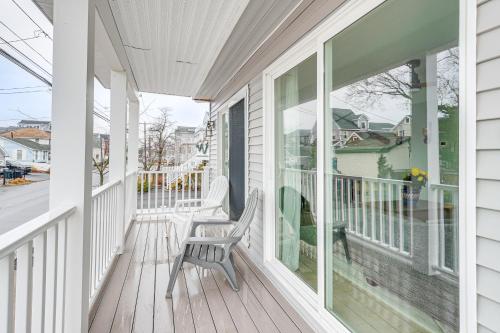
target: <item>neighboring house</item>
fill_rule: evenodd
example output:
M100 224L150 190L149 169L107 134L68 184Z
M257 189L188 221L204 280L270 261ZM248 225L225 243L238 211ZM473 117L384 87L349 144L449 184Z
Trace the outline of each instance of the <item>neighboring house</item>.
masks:
M410 152L409 137L401 138L390 132L361 132L357 133L352 133L351 136L342 147L335 147L336 170L341 174L359 177L379 178L379 167L378 162L381 156L385 156L387 165L393 172L396 175L409 170L411 166L409 162Z
M34 163L50 163L50 147L51 146L34 142L28 139L20 138L10 138L0 137L0 146L5 153L6 159L20 162L24 164L31 165Z
M51 122L49 121L29 120L22 120L18 122L18 127L27 128L34 128L39 129L45 131L51 131Z
M348 109L331 108L333 124L332 134L332 139L335 143L339 141L344 142L350 137L352 133L365 131L390 132L394 127L394 125L390 123L378 122L373 122L364 114L357 114Z
M408 115L402 118L401 121L392 128L392 132L398 136L403 137L410 137L412 133L411 132L411 115Z
M45 145L50 145L51 133L47 131L36 128L24 127L13 129L4 132L0 132L0 136L8 138L16 138L27 139L34 142Z
M178 165L182 164L195 154L197 150L196 145L197 144L196 137L196 127L179 126L174 130L175 152L175 163Z

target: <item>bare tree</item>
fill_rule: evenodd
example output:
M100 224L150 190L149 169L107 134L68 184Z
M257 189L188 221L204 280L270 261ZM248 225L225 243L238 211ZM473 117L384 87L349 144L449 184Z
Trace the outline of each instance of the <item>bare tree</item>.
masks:
M94 168L98 171L99 177L99 186L102 186L104 183L104 176L108 171L109 162L109 158L102 156L101 161L97 161L93 156L93 162Z
M166 108L160 108L160 115L156 117L149 128L149 134L150 142L149 144L152 149L153 153L151 157L153 157L153 165L156 164L156 169L160 171L163 161L164 163L165 154L167 150L173 143L173 131L174 123L171 119L170 113L172 109Z

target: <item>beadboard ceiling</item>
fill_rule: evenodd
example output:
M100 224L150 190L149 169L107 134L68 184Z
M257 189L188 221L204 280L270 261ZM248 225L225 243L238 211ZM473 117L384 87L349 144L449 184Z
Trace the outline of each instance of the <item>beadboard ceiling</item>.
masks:
M129 79L138 91L187 96L196 96L209 74L224 76L217 80L217 85L227 81L234 72L281 22L281 21L301 0L120 0L96 0L96 7L123 68L127 71ZM52 0L34 0L50 19L52 18ZM215 74L212 68L217 64Z

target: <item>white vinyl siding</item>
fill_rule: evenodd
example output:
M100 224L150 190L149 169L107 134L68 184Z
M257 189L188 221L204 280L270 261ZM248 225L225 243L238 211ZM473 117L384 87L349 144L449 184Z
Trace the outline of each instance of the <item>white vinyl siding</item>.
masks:
M260 74L250 82L249 87L248 129L248 188L249 192L255 188L263 190L263 119L262 96L262 77ZM250 230L249 249L248 247L249 254L253 259L260 263L262 262L263 254L263 223L262 200L260 203Z
M211 174L210 176L212 180L215 176L216 176L218 171L217 154L218 136L217 132L219 123L218 124L217 114L216 110L212 109L210 115L209 120L214 122L215 126L214 130L212 131L212 135L210 139L209 148L209 166L211 170Z
M254 188L263 189L263 119L262 96L262 75L259 75L249 83L248 100L248 110L247 123L248 135L247 139L248 151L247 162L248 174L247 185L249 194ZM261 264L263 257L263 228L262 199L258 207L254 220L251 224L249 237L247 238L248 242L245 246L241 246L256 263ZM210 153L209 164L212 170L212 177L216 174L220 173L217 154L217 140L221 139L214 130L210 145ZM217 101L212 105L216 105L212 111L210 119L216 123L216 131L220 125L218 121L218 112L220 108L227 101Z
M500 262L496 254L500 253L500 202L498 198L500 191L500 176L497 171L500 164L500 101L500 0L479 0L477 16L477 289L478 333L500 332L500 321L498 317L500 312Z

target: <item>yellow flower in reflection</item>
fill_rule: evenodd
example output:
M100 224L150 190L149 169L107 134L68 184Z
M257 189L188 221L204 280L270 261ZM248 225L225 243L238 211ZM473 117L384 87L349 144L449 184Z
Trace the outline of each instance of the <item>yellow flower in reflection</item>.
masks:
M421 176L419 176L418 179L418 181L423 181L423 177Z
M411 175L415 177L419 175L419 169L415 167L411 169Z

